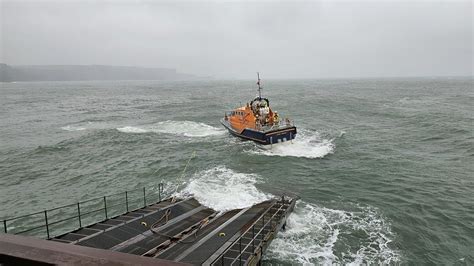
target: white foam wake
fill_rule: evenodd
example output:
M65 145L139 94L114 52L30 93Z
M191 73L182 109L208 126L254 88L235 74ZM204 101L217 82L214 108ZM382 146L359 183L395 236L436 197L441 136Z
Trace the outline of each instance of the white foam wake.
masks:
M321 137L318 132L313 132L305 130L300 130L302 131L298 132L296 137L291 143L290 141L286 142L263 147L257 146L249 152L256 154L271 156L289 156L294 157L317 158L321 158L325 156L334 152L335 148L334 139L328 140Z
M359 207L360 211L352 212L325 208L303 202L299 202L293 213L288 217L286 230L279 233L277 237L269 247L267 258L283 261L294 261L300 264L322 264L326 265L339 264L388 264L399 261L399 253L387 246L392 241L393 235L387 222L372 208L366 207ZM334 252L337 245L338 252Z
M223 166L219 166L211 169L196 173L190 180L185 188L179 193L186 195L193 195L200 203L217 211L224 211L248 207L271 198L272 197L258 190L255 185L258 181L259 177L254 174L246 174L236 172Z
M180 135L188 137L203 137L223 134L225 132L223 129L214 127L206 124L197 122L189 121L171 121L167 120L169 121L164 121L153 124L140 126L128 126L117 128L118 131L126 133L160 133Z

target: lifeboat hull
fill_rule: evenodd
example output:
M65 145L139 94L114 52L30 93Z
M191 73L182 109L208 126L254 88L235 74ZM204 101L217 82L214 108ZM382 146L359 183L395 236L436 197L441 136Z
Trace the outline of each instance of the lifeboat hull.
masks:
M263 131L247 128L244 129L240 132L236 131L226 120L222 119L221 122L228 130L232 135L242 138L242 139L251 140L263 145L267 145L276 144L282 142L290 141L296 137L297 131L295 126L288 126L280 127Z

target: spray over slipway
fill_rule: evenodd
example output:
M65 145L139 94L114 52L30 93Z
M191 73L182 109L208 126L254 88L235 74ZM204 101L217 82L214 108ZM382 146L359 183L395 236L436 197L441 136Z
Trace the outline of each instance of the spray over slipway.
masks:
M330 209L300 201L297 205L294 212L288 218L286 230L279 234L270 247L268 258L272 258L279 262L292 261L305 264L322 262L326 264L337 263L388 263L400 261L398 251L390 249L387 244L393 241L393 235L388 224L374 208L354 206L354 211L347 211ZM262 192L255 185L263 181L259 175L239 173L222 166L217 166L210 169L201 171L193 174L188 182L177 196L182 197L193 196L204 205L219 211L226 211L239 208L245 208L277 196ZM343 244L346 239L350 239L353 230L360 231L359 244L352 246L348 246L342 251L335 251L334 246Z
M282 117L290 117L299 128L294 142L263 147L231 136L219 123L225 111L233 110L235 102L244 101L254 91L255 81L196 81L50 82L8 83L1 86L0 109L1 122L0 177L0 217L9 217L146 186L150 190L157 190L157 183L164 182L166 194L178 193L182 197L194 196L203 204L222 212L234 208L243 208L282 194L297 195L301 197L287 222L286 230L279 233L270 246L264 260L270 264L415 264L472 265L472 213L474 183L469 174L474 172L472 161L474 154L472 132L473 95L471 79L385 79L278 81L267 81L265 93ZM183 170L189 159L189 164L184 174Z

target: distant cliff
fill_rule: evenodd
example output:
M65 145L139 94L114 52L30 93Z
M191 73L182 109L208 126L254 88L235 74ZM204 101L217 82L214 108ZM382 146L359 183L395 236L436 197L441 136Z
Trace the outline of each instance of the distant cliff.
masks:
M188 74L178 73L175 69L159 68L152 68L117 66L95 65L46 65L24 66L15 66L4 64L0 64L0 82L27 81L74 81L97 80L173 80L194 79L198 77Z

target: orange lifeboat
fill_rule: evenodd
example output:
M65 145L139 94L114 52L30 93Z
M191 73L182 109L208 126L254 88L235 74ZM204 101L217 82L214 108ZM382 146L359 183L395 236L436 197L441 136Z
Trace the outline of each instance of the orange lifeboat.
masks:
M261 89L259 73L257 73L258 96L244 106L237 108L233 111L227 112L221 122L229 131L233 135L245 139L252 140L258 143L265 145L288 141L294 139L297 133L296 128L292 122L287 118L282 120L277 112L271 109L269 99L261 97Z

